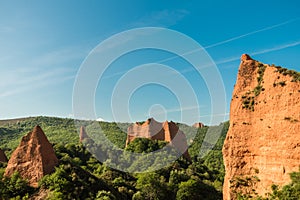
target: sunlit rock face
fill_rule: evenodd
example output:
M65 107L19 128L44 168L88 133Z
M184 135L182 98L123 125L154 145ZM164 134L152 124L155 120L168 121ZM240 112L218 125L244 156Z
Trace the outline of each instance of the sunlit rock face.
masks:
M10 176L17 171L21 176L23 178L28 180L31 186L37 186L40 179L44 176L54 171L54 167L58 164L58 160L54 152L54 150L40 126L35 126L32 132L30 132L22 138L20 144L12 154L5 171L5 176Z
M190 160L190 157L187 148L187 140L185 135L178 127L175 123L171 121L171 122L166 121L161 123L156 121L152 118L151 118L142 124L136 123L128 127L126 146L132 141L136 138L140 137L145 138L156 140L160 140L164 141L169 142L173 145L182 153L184 157Z
M223 155L226 172L223 191L225 200L232 199L236 199L237 187L236 189L237 178L251 177L253 181L253 188L258 194L263 196L268 192L270 192L272 184L283 185L290 183L289 172L298 171L300 162L300 88L299 73L281 68L273 66L266 65L254 60L249 56L244 54L241 59L241 63L239 69L236 83L233 93L230 108L230 126L223 148ZM249 189L241 187L237 188L242 192L247 192Z

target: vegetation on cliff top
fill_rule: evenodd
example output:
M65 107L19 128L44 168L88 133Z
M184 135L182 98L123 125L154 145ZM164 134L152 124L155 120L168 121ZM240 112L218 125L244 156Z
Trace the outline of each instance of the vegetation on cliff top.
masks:
M254 111L255 99L261 92L262 91L264 91L263 84L263 78L265 70L268 67L262 63L258 63L258 67L257 72L258 75L257 80L257 86L251 91L246 92L242 97L243 101L242 100L243 106L243 108L247 109L251 111Z
M285 76L288 75L292 77L292 80L290 81L295 82L299 81L300 83L300 72L294 71L295 70L290 70L286 68L284 68L280 66L271 65L271 66L276 68L278 69L274 72L279 72L281 74Z

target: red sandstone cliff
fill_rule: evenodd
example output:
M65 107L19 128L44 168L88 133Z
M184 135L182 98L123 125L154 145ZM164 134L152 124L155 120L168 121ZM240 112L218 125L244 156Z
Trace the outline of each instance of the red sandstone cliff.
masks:
M266 192L270 192L272 184L283 185L290 183L289 172L298 171L300 163L300 73L273 66L265 65L257 61L253 60L247 55L244 54L241 59L237 80L233 93L230 109L230 126L223 148L223 155L226 172L223 191L225 200L232 199L236 199L236 192L251 193L250 188L237 187L238 178L250 177L257 193L264 196Z
M14 172L18 171L23 178L28 180L30 185L37 186L38 181L45 175L51 173L54 169L54 167L58 164L58 160L55 154L52 146L49 142L40 126L36 126L31 133L30 132L22 138L20 143L16 150L12 154L5 171L5 176L11 176Z
M0 149L0 162L7 162L8 160L4 152Z
M155 121L152 117L142 124L140 124L136 123L128 127L128 131L127 135L126 146L132 141L136 138L139 137L147 138L155 140L160 140L164 141L169 142L173 145L182 153L184 157L190 160L190 157L187 148L188 148L187 144L187 140L185 135L178 127L175 123L171 121L171 122L166 121L162 123Z

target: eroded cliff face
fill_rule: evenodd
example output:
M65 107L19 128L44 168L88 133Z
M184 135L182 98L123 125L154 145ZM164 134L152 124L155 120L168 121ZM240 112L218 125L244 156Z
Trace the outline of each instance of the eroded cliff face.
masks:
M54 152L54 150L40 126L36 126L31 133L30 132L22 138L20 143L16 150L12 154L5 171L5 176L11 176L16 170L20 174L22 178L27 179L31 186L37 186L40 179L45 175L51 173L54 169L54 167L58 164L58 160Z
M162 123L158 122L152 118L151 118L142 124L136 123L128 127L126 146L137 137L141 137L156 140L160 140L164 141L169 142L179 150L183 155L186 159L191 160L187 148L188 148L187 141L185 134L181 131L175 123L171 121L171 122L166 121Z
M6 156L4 152L4 150L3 152L0 148L0 162L4 162L4 163L8 161Z
M262 196L271 191L271 184L284 185L290 182L289 172L298 171L300 162L300 73L282 68L263 64L257 61L251 59L248 55L244 54L241 59L237 80L233 93L230 109L230 126L223 148L223 155L226 172L223 189L224 199L236 199L237 193L252 194L257 193ZM253 186L248 187L242 187L245 181ZM252 187L256 191L251 191Z

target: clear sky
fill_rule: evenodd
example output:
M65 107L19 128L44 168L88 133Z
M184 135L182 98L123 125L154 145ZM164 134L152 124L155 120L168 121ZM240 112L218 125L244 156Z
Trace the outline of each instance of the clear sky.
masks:
M210 56L215 62L223 80L226 92L226 111L217 111L211 112L209 94L207 87L201 78L188 70L189 66L181 59L176 57L170 61L162 62L166 65L172 66L185 76L195 90L199 103L199 107L180 107L172 90L156 84L149 84L139 88L127 99L131 120L144 120L150 116L156 117L160 120L167 119L181 122L180 114L181 108L189 111L200 110L200 119L191 117L182 121L189 124L198 121L202 121L207 124L211 123L208 118L211 115L219 115L228 120L229 104L240 60L240 56L244 53L248 53L255 59L266 63L279 65L300 71L300 4L299 0L283 1L200 1L196 0L184 1L145 1L139 0L131 1L97 0L83 1L60 0L46 1L0 1L0 119L42 115L50 116L73 117L72 102L72 97L74 81L82 63L91 50L104 40L120 32L135 28L148 27L163 27L183 33L196 41L205 48ZM160 61L175 56L169 53L151 50L132 53L117 60L106 72L104 80L100 81L95 96L96 117L109 121L115 120L111 111L111 96L114 86L124 73L138 65L149 62ZM160 116L163 110L167 112ZM114 115L118 115L117 109Z

